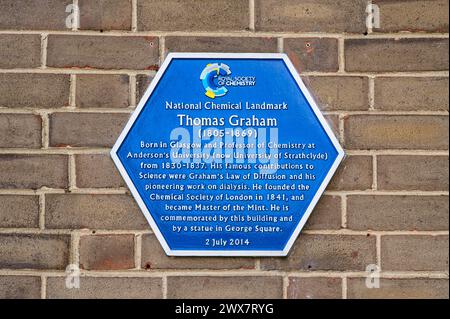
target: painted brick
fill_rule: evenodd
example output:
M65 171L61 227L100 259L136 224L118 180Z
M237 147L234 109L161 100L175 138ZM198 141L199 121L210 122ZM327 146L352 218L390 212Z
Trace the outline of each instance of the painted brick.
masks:
M283 292L283 287L282 278L274 276L273 277L259 276L226 277L210 276L206 277L194 276L190 277L167 277L167 297L171 299L214 299L218 298L223 299L275 299L282 298Z
M0 234L0 249L2 253L0 255L0 268L11 269L64 269L69 263L69 247L70 237L61 235L32 235Z
M125 187L125 183L114 164L109 155L100 154L98 155L75 155L76 175L76 183L79 188L109 188Z
M75 147L110 147L114 144L124 127L130 115L126 114L82 113L55 113L50 116L50 145L58 147L70 146Z
M166 53L171 52L229 52L252 53L273 53L277 52L277 39L269 37L262 38L252 37L184 37L170 36L166 38L165 46L166 48Z
M372 156L347 156L342 162L339 167L327 188L329 190L366 190L372 188L373 178L373 171Z
M308 32L335 32L362 33L366 32L365 15L366 2L362 0L354 0L337 2L332 0L322 0L318 1L306 0L256 0L256 29L266 31Z
M212 257L205 259L206 258L188 257L168 257L165 253L155 235L144 235L142 239L142 268L149 270L152 269L254 269L255 265L255 260L252 258L229 258Z
M159 48L158 39L153 37L146 37L124 36L120 37L108 36L50 35L48 38L47 59L47 65L52 67L73 68L124 69L157 69L159 61Z
M116 270L131 269L135 267L134 260L134 235L100 235L96 236L82 236L80 240L80 268L87 270Z
M42 121L41 117L37 115L17 114L0 114L0 136L3 136L0 140L0 147L9 148L41 148L41 143Z
M0 276L0 299L40 299L41 295L41 281L40 277L24 276Z
M162 298L162 282L161 278L118 277L80 277L80 289L66 289L66 277L47 278L47 298L52 299L116 299L120 298L127 299L151 299Z
M309 218L305 225L305 229L312 230L341 229L341 200L339 196L332 196L326 195L322 196Z
M81 108L100 108L104 107L109 108L125 108L129 106L129 77L126 75L77 75L76 91L76 105Z
M153 79L153 76L142 74L136 76L136 103L140 103L139 102L145 93L150 84Z
M69 104L70 75L56 74L12 74L4 73L0 75L0 107L21 108L56 108L66 106Z
M415 111L419 110L432 111L448 111L449 107L449 81L448 77L401 77L397 78L393 77L383 77L375 79L375 108L380 110L395 111L405 110L406 111Z
M41 40L40 35L30 35L8 34L0 34L0 68L10 69L21 68L32 68L39 67L41 64L40 51L41 53Z
M339 70L338 51L338 43L337 39L327 38L288 38L284 40L284 51L290 58L292 62L300 73L312 71L331 72L335 72Z
M411 236L383 236L381 240L381 266L384 271L405 271L409 270L424 271L448 271L449 265L449 236Z
M368 110L369 106L368 78L364 77L331 76L327 77L307 77L305 80L305 84L310 88L312 95L316 98L319 108L324 111L330 111L343 110L347 111Z
M393 71L439 71L448 70L449 59L448 58L448 39L441 39L412 38L408 39L349 39L345 41L345 51L346 71L353 71L386 72Z
M46 228L81 229L85 228L92 229L124 230L122 229L141 230L149 228L147 222L132 197L127 195L92 195L70 194L54 194L46 196Z
M28 228L39 227L39 198L36 196L5 195L4 195L0 195L0 228L18 228L23 227Z
M380 28L373 28L377 32L399 32L403 31L414 32L420 31L433 32L448 32L449 4L448 0L415 0L403 1L381 0L375 0L372 2L380 8Z
M436 230L448 230L449 216L448 217L449 207L448 196L350 196L347 199L347 222L348 228L358 230L384 230L388 231L401 230L421 230L425 231Z
M265 270L331 270L335 271L354 270L365 270L367 265L375 263L376 259L376 238L372 236L334 235L317 235L301 234L292 248L288 258L265 258L261 259L261 268Z
M289 277L289 283L287 289L287 295L288 299L342 299L342 278L326 278L322 277L314 278L309 278Z
M176 31L197 31L244 30L249 28L249 4L247 0L235 0L231 1L209 0L207 6L203 1L193 0L140 0L138 3L138 12L137 17L139 30Z
M348 278L348 298L353 299L449 299L449 288L448 279L427 279L423 278L403 279L386 279L382 278L380 281L380 288L376 289L368 289L365 284L365 278Z
M0 188L38 189L42 187L55 188L66 188L68 185L68 160L66 156L60 155L0 155Z
M101 30L99 31L108 30L131 30L131 15L132 9L131 0L98 0L94 1L86 0L77 0L80 8L80 29L85 30Z
M448 175L449 173L449 167L448 156L417 156L378 156L378 188L382 190L412 190L435 191L448 191L449 185Z
M449 127L448 116L426 116L406 115L404 116L364 115L347 116L344 123L345 127L345 147L349 149L430 149L443 150L448 149Z

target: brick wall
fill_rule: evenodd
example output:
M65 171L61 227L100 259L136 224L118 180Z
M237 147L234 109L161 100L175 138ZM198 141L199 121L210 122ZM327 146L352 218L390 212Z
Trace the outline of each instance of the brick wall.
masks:
M1 0L0 5L0 297L62 298L67 297L189 298L194 297L309 298L448 297L448 226L449 220L448 185L448 0L374 0L381 13L381 28L366 28L366 0L207 0L35 0ZM172 51L284 52L289 55L331 122L348 155L327 190L288 258L167 258L109 158L109 150L166 54ZM81 289L65 289L65 268L72 263L81 267ZM375 263L381 270L381 289L367 289L365 284L366 267ZM81 10L80 27L66 28L66 5L76 3Z

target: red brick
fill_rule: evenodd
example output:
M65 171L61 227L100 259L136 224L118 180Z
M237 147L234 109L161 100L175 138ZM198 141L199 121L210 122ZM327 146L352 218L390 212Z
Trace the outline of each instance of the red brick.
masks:
M241 30L246 30L249 26L249 4L247 0L235 0L231 1L209 0L206 6L204 2L195 0L138 0L138 30L177 31L198 31Z
M100 235L96 236L82 236L80 240L80 268L88 270L111 270L130 269L135 268L134 259L134 235Z
M376 262L376 238L372 236L334 235L317 235L304 234L300 235L287 258L265 258L261 259L261 268L265 270L331 270L336 271L365 270L367 265L372 264Z
M378 165L378 188L382 190L406 190L443 191L448 191L449 183L448 177L449 173L449 169L448 156L436 156L420 155L418 156L379 156L377 161Z
M108 30L131 30L131 13L132 9L131 0L98 0L94 1L86 0L77 0L80 8L80 29L85 30L101 30L99 31Z
M6 227L17 228L24 227L28 228L39 227L39 198L35 196L7 195L0 195L0 228Z
M129 79L127 75L77 75L76 91L76 105L81 108L125 108L129 106Z
M423 236L405 235L403 236L383 236L381 240L381 266L384 271L409 271L413 270L420 271L448 271L449 265L449 236Z
M49 67L72 68L124 69L138 69L142 70L153 69L157 69L159 61L159 49L158 38L152 37L122 36L123 37L109 36L91 36L69 35L50 35L48 38L47 59L47 63Z
M354 196L349 196L347 200L347 222L348 228L358 230L383 230L387 231L402 230L421 230L425 231L436 230L448 230L449 216L448 217L449 207L448 196L361 196L358 195Z
M68 160L66 156L60 155L0 155L0 188L38 189L42 187L55 188L66 188L68 185Z
M8 34L0 34L0 68L10 69L21 68L33 68L41 66L41 40L40 35L30 35Z
M2 73L0 76L0 107L19 108L56 108L69 105L70 76L61 74L29 74L25 73L15 74Z
M57 147L71 146L74 147L110 147L114 144L124 127L130 116L129 114L80 113L55 113L50 116L50 145Z
M423 116L409 115L389 116L381 115L355 115L346 117L344 124L345 136L345 146L349 149L432 149L441 150L448 149L449 129L448 116Z
M7 148L41 148L41 143L42 121L41 117L37 115L17 114L0 114L0 136L3 136L0 140L0 147Z
M168 257L165 253L156 237L153 235L144 235L142 239L142 268L149 270L152 269L253 269L255 266L255 260L252 258L239 258L229 257L225 258L215 257L202 258L194 257Z
M347 71L376 72L405 71L441 71L448 70L448 66L449 62L448 57L448 39L418 38L411 38L407 39L349 39L345 41L345 58Z
M81 229L85 228L92 229L123 230L142 230L150 228L144 216L131 196L125 195L106 195L58 194L46 195L46 227L53 229L57 228L70 229Z
M139 102L145 93L150 84L153 79L153 76L142 74L136 76L136 103L140 103Z
M277 299L282 298L283 292L283 285L281 277L273 276L272 277L266 276L240 276L228 277L208 276L206 277L192 276L186 277L167 277L167 297L171 299L262 299Z
M0 234L0 264L0 268L11 269L65 269L69 262L69 247L70 237L63 235L32 235Z
M372 188L373 178L373 171L372 156L347 156L342 162L327 188L329 190L366 190Z
M342 299L342 278L329 278L321 277L315 278L311 278L289 277L289 284L287 290L288 296L287 294L288 299Z
M284 40L284 52L288 55L295 66L300 73L312 71L331 72L335 72L339 69L338 52L338 43L337 39L327 38L288 38Z
M126 187L125 183L114 164L109 155L98 154L98 155L75 155L76 175L76 183L78 188L111 188Z
M40 299L41 295L41 281L40 277L26 276L0 276L0 299Z

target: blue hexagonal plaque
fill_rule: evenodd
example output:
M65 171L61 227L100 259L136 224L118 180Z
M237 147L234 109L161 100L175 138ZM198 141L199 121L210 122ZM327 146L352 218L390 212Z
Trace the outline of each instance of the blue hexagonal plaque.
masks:
M287 56L283 54L214 54L175 53L169 55L147 90L111 152L114 161L168 256L283 256L287 254L344 156L344 152L310 94Z

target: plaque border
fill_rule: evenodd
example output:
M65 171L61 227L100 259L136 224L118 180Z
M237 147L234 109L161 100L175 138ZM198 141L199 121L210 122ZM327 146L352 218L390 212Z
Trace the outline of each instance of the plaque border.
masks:
M298 72L287 55L283 53L169 53L144 94L110 152L112 158L121 175L124 179L133 196L167 255L170 256L241 256L254 257L287 256L289 252L300 233L339 165L345 156L345 153L343 149L308 89L304 84ZM126 171L117 154L118 150L128 134L130 130L142 111L146 103L151 95L173 59L264 59L283 60L285 64L298 86L310 105L315 115L330 139L338 154L335 160L294 231L283 250L222 250L218 251L212 250L172 250L168 245L164 237L160 231L152 216Z

